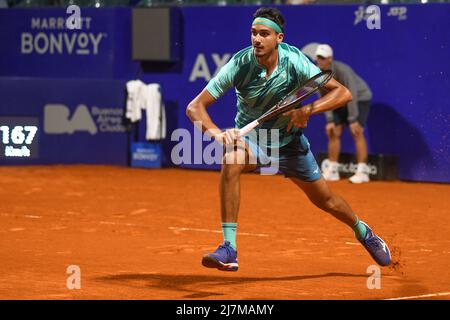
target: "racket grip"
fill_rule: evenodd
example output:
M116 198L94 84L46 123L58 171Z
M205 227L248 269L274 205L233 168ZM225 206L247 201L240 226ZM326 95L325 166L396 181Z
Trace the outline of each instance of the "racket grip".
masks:
M257 126L258 126L259 122L256 120L254 120L254 121L248 124L239 130L239 136L241 136L241 137L246 135Z

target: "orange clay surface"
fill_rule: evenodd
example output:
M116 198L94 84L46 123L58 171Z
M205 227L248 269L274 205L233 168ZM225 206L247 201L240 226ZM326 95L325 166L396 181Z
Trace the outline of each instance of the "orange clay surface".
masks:
M241 206L238 229L239 272L225 272L201 267L201 256L214 250L221 241L218 189L219 172L175 169L154 170L82 165L66 166L0 167L0 299L379 299L431 295L428 299L449 299L450 283L450 185L400 182L374 182L362 185L353 185L346 181L331 183L331 189L345 198L359 215L390 245L394 260L393 266L381 269L381 289L367 289L368 267L374 263L368 254L355 239L351 230L327 214L314 207L294 184L282 176L243 175L241 181ZM66 268L75 264L81 269L81 290L68 290Z

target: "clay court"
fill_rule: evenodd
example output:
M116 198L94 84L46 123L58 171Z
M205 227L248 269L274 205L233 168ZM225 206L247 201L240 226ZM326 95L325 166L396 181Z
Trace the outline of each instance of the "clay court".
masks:
M450 299L450 215L450 185L397 182L375 182L356 186L344 181L331 183L332 190L345 197L355 210L390 245L394 261L391 267L381 269L381 289L367 289L367 268L374 263L346 226L311 205L303 194L288 180L281 176L242 175L241 184L241 208L238 231L239 272L227 273L202 267L200 262L203 254L215 249L222 240L219 221L218 172L175 169L151 170L109 166L63 166L0 167L0 258L1 262L0 299L311 299L376 299L405 298ZM66 268L75 264L81 269L81 289L68 290Z

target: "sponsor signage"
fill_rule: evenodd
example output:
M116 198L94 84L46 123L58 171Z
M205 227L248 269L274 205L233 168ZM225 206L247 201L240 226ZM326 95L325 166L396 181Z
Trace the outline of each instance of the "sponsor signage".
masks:
M161 147L160 143L142 142L135 142L137 143L132 143L131 148L131 167L157 168L161 168Z
M96 78L109 77L115 77L118 72L124 65L115 62L128 60L131 54L130 48L122 44L131 30L129 10L106 8L100 10L91 8L80 8L77 23L73 26L74 13L66 12L65 8L40 8L36 9L17 10L11 9L0 11L0 72L0 76L68 77L89 77L94 74Z

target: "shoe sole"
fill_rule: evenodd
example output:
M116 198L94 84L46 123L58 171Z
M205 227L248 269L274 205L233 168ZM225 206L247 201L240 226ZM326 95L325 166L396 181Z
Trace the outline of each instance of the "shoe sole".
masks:
M202 260L202 265L208 268L215 268L221 271L237 271L238 267L237 263L235 263L225 264L219 261L208 255L205 255Z

